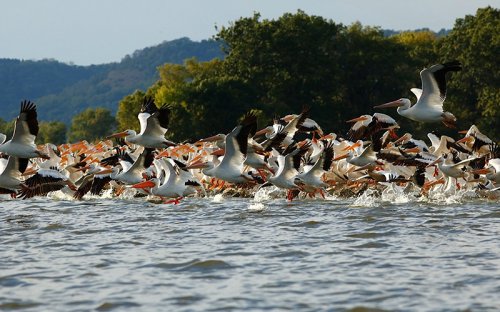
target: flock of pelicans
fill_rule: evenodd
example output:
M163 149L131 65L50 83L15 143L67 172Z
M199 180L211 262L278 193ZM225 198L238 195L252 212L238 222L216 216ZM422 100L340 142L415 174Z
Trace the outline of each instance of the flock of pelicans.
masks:
M324 197L326 193L357 194L369 188L382 189L391 187L412 188L420 195L427 196L434 192L455 192L459 189L475 190L479 193L491 193L500 189L500 148L473 125L462 138L456 141L450 137L428 133L429 145L407 133L398 137L396 131L399 127L394 119L384 114L364 115L348 121L352 126L344 139L333 133L325 134L317 123L308 117L309 109L304 107L300 114L276 117L272 125L257 131L256 116L249 112L229 134L220 134L191 143L175 143L165 139L170 113L169 106L157 107L152 98L145 98L139 117L141 130L138 134L132 130L117 133L94 145L85 141L57 146L49 143L39 146L34 144L38 131L36 106L31 102L23 100L11 140L0 134L0 194L10 194L12 198L28 199L37 196L44 196L53 191L61 191L78 200L90 195L99 196L105 191L119 197L123 192L156 196L165 203L178 203L181 198L191 195L201 196L206 193L231 190L247 195L270 185L287 191L286 199L291 200L297 196ZM461 63L454 61L447 63L434 65L421 71L422 89L411 89L418 99L412 107L409 99L400 99L374 108L397 107L400 115L421 122L440 122L449 127L454 127L456 119L451 113L442 111L446 88L445 73L461 70Z

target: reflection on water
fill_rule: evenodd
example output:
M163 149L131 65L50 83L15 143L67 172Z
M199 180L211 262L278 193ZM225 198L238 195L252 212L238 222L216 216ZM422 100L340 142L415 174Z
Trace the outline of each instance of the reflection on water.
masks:
M179 205L154 204L143 200L122 200L100 199L78 202L45 198L28 201L1 199L0 264L0 310L53 311L93 310L102 311L173 310L177 311L208 310L302 310L306 311L329 310L361 311L388 310L436 311L441 310L497 310L500 305L500 208L497 201L464 199L432 202L413 198L375 198L368 194L356 199L299 200L290 203L282 199L271 199L261 194L258 200L217 197L213 199L186 199Z

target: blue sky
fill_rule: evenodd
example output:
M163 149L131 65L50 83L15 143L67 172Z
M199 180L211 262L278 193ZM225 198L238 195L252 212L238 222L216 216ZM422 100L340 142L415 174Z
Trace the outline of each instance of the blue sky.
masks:
M359 20L364 25L379 26L385 29L406 30L426 27L436 31L443 28L452 29L455 19L470 14L475 14L477 8L489 6L500 7L500 0L341 0L305 0L301 1L291 0L215 0L211 1L177 0L84 0L80 1L62 0L1 0L0 5L0 58L12 58L36 60L47 58L80 65L98 64L122 60L125 55L148 46L156 45L166 40L188 37L194 40L208 39L216 33L215 26L225 26L241 17L250 17L255 12L261 13L262 18L277 18L286 12L295 12L300 9L311 15L318 15L348 25Z

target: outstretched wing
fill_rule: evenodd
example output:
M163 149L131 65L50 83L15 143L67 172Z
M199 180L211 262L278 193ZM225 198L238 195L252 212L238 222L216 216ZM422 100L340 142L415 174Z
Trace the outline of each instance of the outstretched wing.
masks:
M12 141L23 144L34 144L37 135L39 130L36 107L34 103L26 100L21 103L21 108L20 113L16 120L15 125Z
M443 105L446 95L446 84L445 73L452 71L458 71L462 69L461 64L457 61L453 61L447 63L434 65L421 71L420 73L422 84L422 94L415 105L424 106L424 105L442 110Z

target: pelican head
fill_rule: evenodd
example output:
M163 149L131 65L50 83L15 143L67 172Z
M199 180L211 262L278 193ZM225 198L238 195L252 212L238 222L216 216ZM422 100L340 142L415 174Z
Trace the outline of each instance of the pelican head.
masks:
M384 108L397 107L401 107L405 109L409 108L411 105L411 103L409 99L405 98L400 98L400 99L380 105L374 106L374 108Z
M134 136L136 135L136 131L128 129L128 130L123 131L121 132L115 133L107 137L106 138L106 139L117 138L121 138L125 137Z

